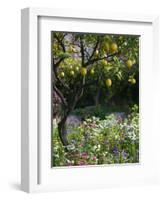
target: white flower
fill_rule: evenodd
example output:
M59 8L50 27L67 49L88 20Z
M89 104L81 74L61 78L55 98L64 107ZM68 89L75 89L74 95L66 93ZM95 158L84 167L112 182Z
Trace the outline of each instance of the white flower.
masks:
M70 150L74 150L75 149L75 145L73 144L69 144L71 145L67 145L67 149Z

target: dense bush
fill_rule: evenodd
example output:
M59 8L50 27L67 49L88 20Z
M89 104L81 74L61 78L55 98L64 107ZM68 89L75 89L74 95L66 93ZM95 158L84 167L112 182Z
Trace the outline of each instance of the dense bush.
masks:
M53 131L53 166L66 166L104 164L127 163L134 163L139 162L139 123L138 106L135 105L132 109L130 113L124 119L114 114L101 114L102 118L95 116L97 115L86 118L82 121L81 125L75 128L71 128L71 132L68 135L69 144L65 150L59 138L57 124L58 123L54 124ZM84 116L89 116L88 114ZM81 109L80 112L81 115Z

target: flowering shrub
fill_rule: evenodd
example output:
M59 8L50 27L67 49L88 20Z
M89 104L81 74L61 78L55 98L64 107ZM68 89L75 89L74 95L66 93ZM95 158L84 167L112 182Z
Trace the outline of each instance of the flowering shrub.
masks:
M135 105L132 109L129 115L124 118L119 117L114 114L110 114L105 117L105 119L101 119L97 117L91 117L84 120L81 125L75 128L71 128L71 133L67 134L69 144L65 149L61 143L58 135L57 124L54 124L53 131L53 166L67 166L90 165L104 164L127 163L135 163L139 162L139 123L138 106Z

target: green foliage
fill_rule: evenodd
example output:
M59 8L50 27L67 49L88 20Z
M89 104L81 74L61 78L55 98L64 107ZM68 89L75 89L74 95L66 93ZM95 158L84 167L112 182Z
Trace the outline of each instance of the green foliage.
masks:
M57 67L55 76L62 78L62 84L55 79L55 83L57 87L64 95L65 99L70 102L70 97L71 95L74 99L74 95L83 83L83 76L80 70L83 67L87 69L87 73L84 79L84 84L88 84L87 89L85 89L83 97L85 102L88 96L87 90L89 90L89 97L91 102L93 101L93 97L95 97L98 90L100 88L102 92L102 102L108 101L120 92L121 92L128 87L135 87L138 83L139 54L139 36L115 35L95 34L73 33L65 33L53 32L53 43L52 48L54 63L60 61ZM111 87L107 88L106 81L107 79L111 79L112 83ZM129 68L126 63L129 59L131 62L131 67ZM126 95L126 99L129 97ZM134 98L134 95L131 97Z
M111 113L118 112L123 112L127 113L129 111L128 108L129 107L121 106L111 106L99 105L97 106L90 106L88 107L75 109L72 113L73 114L78 116L82 118L83 119L85 119L90 118L94 116L99 118L101 119L105 119L105 117Z
M131 113L124 119L120 118L113 114L107 115L104 120L97 117L92 117L85 119L79 127L72 129L72 132L68 134L69 145L67 146L68 151L65 150L60 141L58 136L57 125L54 125L53 132L53 166L64 166L87 165L104 164L127 163L135 163L139 162L139 123L138 106L135 105L132 109Z

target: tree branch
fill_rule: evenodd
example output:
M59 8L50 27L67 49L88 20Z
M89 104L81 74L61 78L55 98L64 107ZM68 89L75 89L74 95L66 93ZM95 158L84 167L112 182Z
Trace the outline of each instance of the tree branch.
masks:
M83 67L84 65L84 47L81 35L80 38L80 43L81 49L80 47L81 52L82 64Z
M62 38L60 39L56 34L54 38L55 38L62 48L62 49L65 54L66 50L65 45L64 46L63 40L66 35L67 34L63 34ZM58 65L66 58L62 57L64 58L60 58L55 64L56 67L60 66ZM53 60L53 62L54 62L54 61Z
M69 86L66 84L58 77L57 72L57 66L56 68L54 63L53 65L53 69L56 80L62 85L65 89L70 90Z
M119 54L119 52L115 52L117 53L110 54L106 56L98 58L95 58L86 62L85 65L86 66L87 66L94 63L95 62L105 59L106 59L110 58Z
M69 115L74 109L77 103L81 97L83 90L83 88L80 88L76 93L73 99L73 101L71 105L70 104L67 112L67 115Z
M95 51L96 51L100 41L98 36L97 41L94 47L91 55L89 59L90 60L91 60L95 53Z
M55 86L53 84L53 88L56 93L57 93L61 100L64 106L67 107L68 105L63 95L59 89Z
M60 58L58 62L54 63L54 67L56 67L56 69L65 58Z
M66 35L67 34L63 34L62 38L60 40L59 37L58 38L56 34L55 37L56 38L58 42L61 46L63 50L63 52L66 52L65 46L63 42L63 40Z

